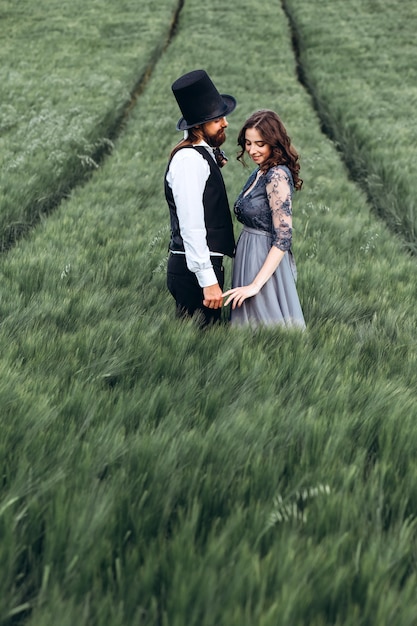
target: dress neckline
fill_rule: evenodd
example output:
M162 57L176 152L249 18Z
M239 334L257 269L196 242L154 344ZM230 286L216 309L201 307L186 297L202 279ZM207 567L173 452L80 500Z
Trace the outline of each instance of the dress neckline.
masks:
M261 170L259 169L258 169L255 176L254 180L244 192L242 197L245 197L251 193L252 191L256 186L261 178L263 174Z

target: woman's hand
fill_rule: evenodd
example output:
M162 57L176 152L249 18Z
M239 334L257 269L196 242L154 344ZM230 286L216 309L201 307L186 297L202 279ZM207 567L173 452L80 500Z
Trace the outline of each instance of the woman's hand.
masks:
M232 303L232 309L236 309L236 306L240 307L247 298L255 296L259 292L260 288L256 284L252 283L250 285L239 287L234 288L227 291L223 293L223 297L228 297L227 301L223 304L226 306L230 303Z

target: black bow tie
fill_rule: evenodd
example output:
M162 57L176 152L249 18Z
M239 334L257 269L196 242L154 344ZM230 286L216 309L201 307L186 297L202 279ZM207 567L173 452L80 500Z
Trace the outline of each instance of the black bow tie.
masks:
M220 168L221 168L227 163L228 159L225 154L223 150L222 151L219 147L215 147L217 148L214 148L214 155L217 163Z

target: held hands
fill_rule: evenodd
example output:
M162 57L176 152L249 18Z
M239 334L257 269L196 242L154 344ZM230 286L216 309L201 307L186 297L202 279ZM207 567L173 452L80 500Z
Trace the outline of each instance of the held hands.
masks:
M239 287L234 288L227 291L223 293L223 297L228 297L227 301L223 304L226 306L230 303L232 303L232 309L236 309L236 306L240 307L246 298L252 297L259 293L260 289L256 284L252 283L250 285Z
M217 309L223 307L223 298L227 297L226 303L224 301L224 307L231 303L234 310L236 306L240 307L247 298L255 296L260 291L260 287L253 283L249 285L234 288L222 293L219 285L217 284L203 288L203 297L204 295L203 304L204 306L212 309Z

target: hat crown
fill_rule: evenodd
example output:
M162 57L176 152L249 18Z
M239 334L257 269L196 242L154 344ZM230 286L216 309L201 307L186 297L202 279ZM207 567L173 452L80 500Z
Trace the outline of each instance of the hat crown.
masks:
M178 78L172 85L172 90L184 118L179 121L177 129L185 129L226 115L234 109L236 104L235 100L231 96L221 95L208 75L205 70L195 70Z

